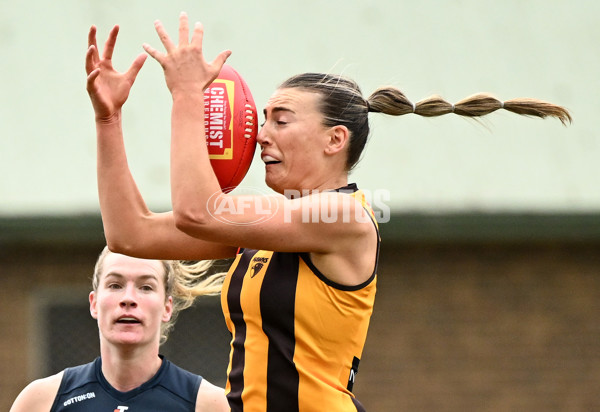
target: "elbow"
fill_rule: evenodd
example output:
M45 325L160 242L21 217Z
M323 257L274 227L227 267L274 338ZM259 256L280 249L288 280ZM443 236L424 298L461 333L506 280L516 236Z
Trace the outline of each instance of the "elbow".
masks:
M173 215L176 228L186 234L193 236L206 229L211 220L207 213L202 213L196 210L174 210Z
M144 247L148 246L145 241L150 238L141 230L135 230L138 228L129 228L124 230L114 226L110 228L105 227L105 231L106 245L111 252L138 258L144 251Z
M132 244L123 241L118 239L112 239L108 236L106 236L106 243L108 248L112 253L116 253L129 256L133 256L135 251Z

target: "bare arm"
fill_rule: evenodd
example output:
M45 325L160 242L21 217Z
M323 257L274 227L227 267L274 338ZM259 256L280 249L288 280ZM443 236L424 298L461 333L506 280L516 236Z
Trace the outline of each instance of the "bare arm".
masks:
M334 270L326 273L330 279L346 284L355 284L369 277L373 269L377 242L374 226L359 203L346 194L328 193L291 200L283 197L242 197L222 193L209 161L204 128L204 90L217 75L230 53L226 51L218 55L213 62L206 62L202 51L203 27L197 22L190 41L187 15L180 15L179 44L173 43L160 22L154 24L167 53L162 53L147 45L143 47L164 69L166 82L173 98L171 133L171 187L174 219L177 228L193 237L223 244L233 244L250 248L282 251L309 252L320 262L319 266ZM316 210L317 220L306 216L306 209ZM344 278L347 272L360 272L357 277L350 279ZM325 222L321 216L337 216L334 220ZM264 210L269 210L269 218L260 215Z
M25 387L15 400L9 412L48 412L51 408L59 388L61 380L62 380L63 372L57 374L43 379L35 380Z
M210 383L207 380L203 379L200 386L197 397L196 408L196 412L229 412L230 408L223 389Z
M133 256L160 259L206 259L228 257L234 254L235 248L193 238L176 229L172 213L155 214L150 211L137 187L129 168L123 139L121 109L127 98L137 75L141 69L146 58L146 54L140 54L125 73L119 73L112 67L112 56L119 28L116 26L111 30L101 55L96 44L96 29L93 25L88 36L88 51L86 56L87 88L95 112L97 139L97 170L99 198L106 238L111 250Z

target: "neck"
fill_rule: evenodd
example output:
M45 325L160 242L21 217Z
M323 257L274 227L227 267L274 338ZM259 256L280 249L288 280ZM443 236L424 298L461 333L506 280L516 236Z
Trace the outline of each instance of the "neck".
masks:
M145 348L135 347L131 348L102 345L106 347L101 347L102 367L102 373L111 386L121 392L127 392L140 386L152 378L160 368L162 361L158 355L158 345L154 348Z
M333 176L318 180L316 179L302 181L298 188L287 188L279 193L286 194L292 198L302 196L308 193L318 193L338 189L347 185L348 185L348 176L346 174L336 177Z
M348 173L344 171L342 166L334 163L330 163L320 171L321 172L315 175L321 177L310 182L313 186L312 189L320 191L334 190L347 185L348 183Z

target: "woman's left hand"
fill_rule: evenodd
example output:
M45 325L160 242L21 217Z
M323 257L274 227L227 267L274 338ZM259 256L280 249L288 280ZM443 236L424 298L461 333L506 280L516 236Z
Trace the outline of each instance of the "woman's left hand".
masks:
M96 26L91 26L88 36L88 49L85 64L87 76L87 90L92 103L97 121L106 122L113 120L119 120L121 108L128 98L132 86L147 57L143 52L136 58L128 70L122 74L114 69L112 62L112 57L119 29L118 25L112 28L101 54L98 48L96 38Z
M188 17L186 13L182 12L179 19L179 44L175 45L170 38L161 22L157 20L154 24L160 39L167 52L163 54L147 44L142 45L146 52L161 64L164 70L167 86L173 96L179 93L202 93L218 75L224 63L231 54L229 50L223 51L210 63L205 60L203 53L202 44L204 31L201 23L195 23L191 40L189 40L189 32Z

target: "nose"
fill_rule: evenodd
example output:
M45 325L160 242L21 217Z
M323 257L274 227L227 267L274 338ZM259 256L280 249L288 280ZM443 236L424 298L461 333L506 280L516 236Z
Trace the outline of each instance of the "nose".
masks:
M128 285L125 289L124 293L121 298L120 302L120 306L124 308L131 307L137 307L137 299L135 286L131 285Z
M268 136L265 126L264 126L259 129L259 131L257 135L257 141L259 145L263 148L268 145L271 144L271 140Z

